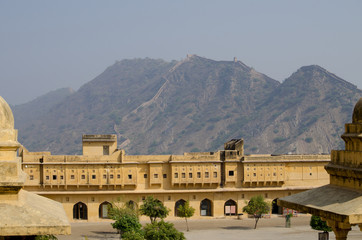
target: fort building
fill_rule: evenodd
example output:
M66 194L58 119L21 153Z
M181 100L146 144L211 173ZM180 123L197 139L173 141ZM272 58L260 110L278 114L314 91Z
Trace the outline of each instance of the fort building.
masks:
M331 162L324 167L330 176L330 184L294 195L285 197L279 200L277 204L304 212L313 214L319 216L326 221L328 226L330 226L335 234L337 240L346 240L348 233L351 229L351 226L358 225L362 232L362 99L361 97L355 106L352 118L352 123L345 124L345 133L341 136L345 143L345 150L333 150L331 153Z
M82 139L83 149L83 155L53 155L49 152L29 152L23 146L19 152L22 161L22 167L27 176L24 189L63 203L62 204L70 221L101 221L108 218L107 206L119 198L125 202L129 202L137 207L141 205L146 196L151 195L163 202L170 210L169 218L176 218L178 206L188 200L191 206L196 209L194 218L221 217L242 213L242 208L252 196L261 195L271 202L276 199L324 185L329 183L329 177L324 167L330 160L330 155L244 155L243 139L233 139L226 143L223 150L212 152L185 153L181 155L127 155L125 151L117 148L117 135L83 135ZM272 213L281 213L281 209L274 203Z

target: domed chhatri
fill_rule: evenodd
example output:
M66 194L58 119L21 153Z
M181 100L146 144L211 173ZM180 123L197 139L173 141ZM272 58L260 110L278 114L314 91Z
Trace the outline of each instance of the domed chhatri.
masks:
M14 119L13 114L9 106L5 100L0 96L0 129L14 129Z
M352 123L345 123L345 133L341 136L345 143L345 150L331 150L331 162L325 166L325 169L330 176L330 184L326 185L296 194L286 197L278 199L278 205L285 207L319 216L326 221L329 227L331 227L336 236L336 240L346 240L348 232L351 230L351 226L358 225L362 232L362 164L362 126L362 99L361 97L355 106L352 117Z
M360 98L358 102L356 104L354 108L352 119L352 123L362 123L362 98Z
M17 151L20 146L17 140L17 130L14 129L14 120L12 111L6 101L0 95L0 210L0 240L7 239L34 239L30 236L51 234L56 235L61 234L65 235L71 233L70 225L64 210L61 204L52 200L27 191L23 189L26 179L26 175L21 168L21 160L17 153Z

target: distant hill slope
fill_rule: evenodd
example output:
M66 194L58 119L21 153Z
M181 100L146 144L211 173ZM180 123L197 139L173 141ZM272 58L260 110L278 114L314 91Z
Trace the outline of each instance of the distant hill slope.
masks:
M193 55L182 61L167 62L153 59L137 59L120 61L109 67L101 74L74 93L61 100L54 105L41 103L16 106L14 112L15 118L26 119L26 115L38 111L42 112L31 116L26 124L19 124L19 141L32 151L49 150L56 154L70 154L81 153L81 134L100 134L117 133L120 147L125 149L127 154L181 153L187 151L213 151L222 147L223 143L231 138L241 137L245 139L247 153L323 153L339 147L342 143L338 136L343 132L344 123L350 121L353 106L362 94L361 90L318 66L303 67L282 83L272 79L238 61L215 61Z
M253 116L253 120L249 122L246 126L245 132L250 140L246 149L250 152L267 153L329 153L331 149L341 148L343 145L340 135L344 132L344 123L350 122L354 105L362 95L362 92L353 85L318 66L313 65L300 68L299 70L287 79L273 92L268 97L264 104L260 106Z
M179 63L164 76L165 82L156 94L147 102L134 111L122 118L122 122L116 126L125 142L121 145L128 151L141 154L159 152L180 153L187 151L214 150L221 146L226 139L226 133L232 124L236 124L235 120L243 116L247 116L255 112L255 107L263 102L266 98L280 83L248 67L241 62L223 61L214 61L196 56L192 56Z
M15 127L19 129L25 129L31 126L36 121L48 113L51 109L56 107L57 104L63 101L68 97L74 93L74 90L70 88L62 88L57 90L52 91L29 102L24 104L12 106L12 110L15 117Z

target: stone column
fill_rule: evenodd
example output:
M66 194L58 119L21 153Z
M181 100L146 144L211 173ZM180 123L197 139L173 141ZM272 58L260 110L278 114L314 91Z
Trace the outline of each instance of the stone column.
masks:
M327 225L331 227L336 237L336 240L347 240L347 237L348 233L351 229L351 225L348 223L340 221L340 222L334 220L328 219L326 219Z
M347 237L348 233L351 229L352 228L346 229L344 229L336 227L332 227L332 229L336 237L336 240L347 240Z

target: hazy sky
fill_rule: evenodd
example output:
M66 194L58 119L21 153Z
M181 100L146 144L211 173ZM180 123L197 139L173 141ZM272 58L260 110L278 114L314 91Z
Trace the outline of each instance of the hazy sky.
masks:
M71 87L76 90L83 84L93 79L117 60L148 57L169 60L182 60L189 53L217 60L232 60L234 56L248 65L277 80L282 81L303 65L317 64L344 79L362 88L362 1L305 0L295 1L287 0L213 1L209 0L171 1L150 0L146 1L119 1L64 0L60 1L38 0L0 0L0 94L11 104L20 104L53 90L63 87Z

